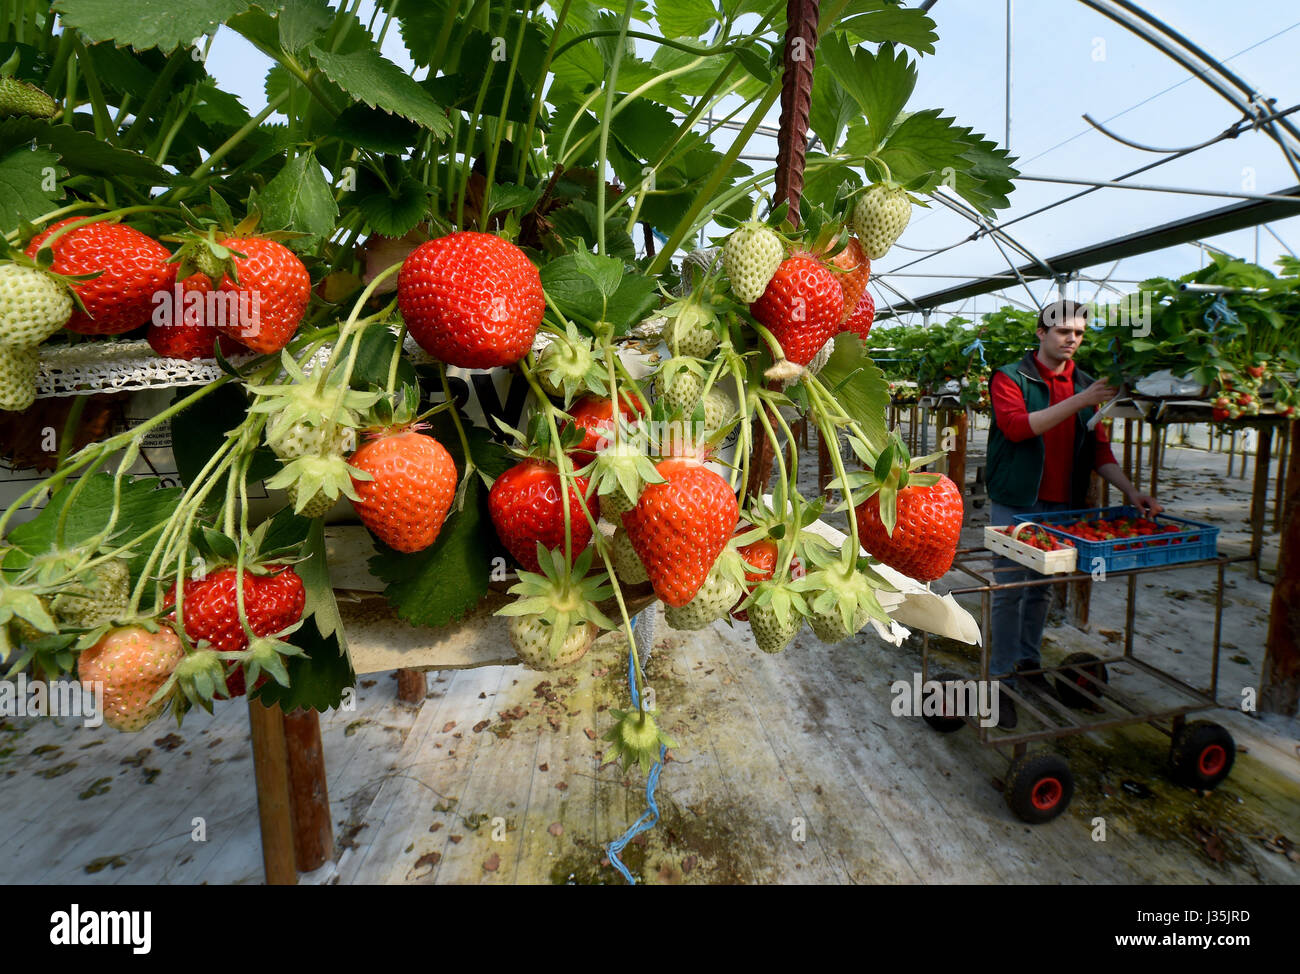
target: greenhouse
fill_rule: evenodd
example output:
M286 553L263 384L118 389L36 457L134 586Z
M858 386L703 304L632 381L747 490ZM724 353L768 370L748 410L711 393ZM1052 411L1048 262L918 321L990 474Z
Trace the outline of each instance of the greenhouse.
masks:
M644 2L453 0L0 0L0 775L1 883L61 888L50 944L117 944L77 909L109 887L150 887L145 909L176 908L158 888L252 885L954 885L1262 888L1300 882L1300 260L1300 20L1291 4L1089 0L659 0ZM1096 935L1176 933L1114 904ZM1248 931L1249 912L1210 932Z

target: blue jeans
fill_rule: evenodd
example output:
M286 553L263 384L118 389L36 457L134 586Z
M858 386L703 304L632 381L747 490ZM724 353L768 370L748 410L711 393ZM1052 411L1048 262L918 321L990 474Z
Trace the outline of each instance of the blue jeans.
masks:
M990 678L1012 673L1021 662L1028 668L1038 668L1040 664L1040 646L1047 613L1052 599L1053 585L1037 586L993 591L992 596L990 647ZM1011 508L992 501L990 524L1009 525L1016 523L1012 515L1049 512L1069 509L1069 503L1037 501L1031 508ZM995 555L994 566L998 570L993 577L996 583L1021 581L1041 577L1038 573L1007 558Z

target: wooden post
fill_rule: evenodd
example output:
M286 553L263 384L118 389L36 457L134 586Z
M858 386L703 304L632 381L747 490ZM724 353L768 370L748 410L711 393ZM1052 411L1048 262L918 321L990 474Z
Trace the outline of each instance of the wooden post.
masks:
M1159 476L1160 458L1161 436L1164 427L1152 423L1152 441L1150 449L1150 457L1151 465L1149 494L1156 497Z
M966 409L948 413L950 419L948 428L952 428L954 435L953 448L948 451L948 476L957 486L960 492L965 495L967 449L968 417Z
M1291 424L1287 424L1280 427L1279 431L1280 447L1274 502L1273 533L1278 533L1281 529L1284 505L1286 474L1288 468L1289 454L1291 443Z
M397 669L397 676L398 690L397 695L399 700L406 703L421 703L425 700L427 693L427 682L425 672L408 669Z
M297 876L294 855L294 840L284 716L279 707L268 707L250 697L248 703L263 854L265 880L268 885L297 885Z
M1133 437L1132 428L1133 420L1130 418L1124 418L1124 427L1123 469L1126 477L1133 481L1132 456L1132 445Z
M1251 579L1259 579L1259 561L1262 550L1264 527L1267 514L1266 499L1273 428L1271 424L1265 424L1257 429L1257 447L1250 514L1251 520L1251 546L1250 553L1254 561L1251 568Z
M297 709L283 717L284 735L287 747L288 774L293 824L293 847L297 870L311 872L321 867L334 856L333 828L330 811L325 766L318 715L315 710Z
M1144 420L1138 420L1135 460L1133 475L1131 479L1135 485L1141 483L1141 475L1143 460L1143 438L1145 434L1146 425Z
M1262 711L1294 717L1300 707L1300 449L1293 449L1290 454L1285 485L1285 498L1278 566L1273 592L1261 682L1259 705ZM1300 443L1300 420L1290 422L1291 443Z

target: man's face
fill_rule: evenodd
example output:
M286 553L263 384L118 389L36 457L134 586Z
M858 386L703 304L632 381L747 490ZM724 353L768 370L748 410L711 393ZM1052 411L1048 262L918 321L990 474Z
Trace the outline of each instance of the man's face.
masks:
M1071 359L1082 343L1087 327L1087 318L1081 315L1062 322L1057 322L1047 329L1039 329L1040 351L1045 359L1062 362Z

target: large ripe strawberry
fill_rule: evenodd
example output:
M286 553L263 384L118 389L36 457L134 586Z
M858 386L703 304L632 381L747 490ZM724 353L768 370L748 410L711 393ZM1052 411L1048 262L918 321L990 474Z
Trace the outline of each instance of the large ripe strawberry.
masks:
M184 600L183 608L185 633L193 641L206 640L222 652L243 651L248 645L248 637L239 619L237 601L236 568L226 567L209 573L204 578L189 580L183 584ZM249 624L255 636L269 636L287 629L300 619L305 605L305 589L300 578L292 568L272 564L265 567L271 574L255 574L246 570L244 574L244 605ZM174 584L165 595L164 605L173 605L177 596Z
M63 327L68 321L74 308L71 296L66 287L53 277L35 268L12 263L0 264L0 344L16 347L35 347Z
M281 351L293 337L305 313L311 294L310 275L299 258L281 243L262 237L244 237L221 240L221 245L246 256L232 258L238 279L237 283L229 274L222 277L218 290L232 297L224 306L222 320L213 322L221 333L258 353L265 354Z
M905 190L896 183L880 183L872 186L856 202L852 216L853 225L868 257L874 260L884 257L905 229L910 219L912 205Z
M817 353L840 329L845 295L836 274L811 254L800 253L791 256L781 263L762 296L751 305L751 312L758 321L765 325L780 344L786 359L798 365L807 365Z
M131 732L141 729L162 713L167 703L166 698L151 705L150 700L185 656L178 634L164 625L154 634L140 625L111 630L94 645L80 653L77 663L78 678L86 688L93 691L97 683L103 689L103 721L117 730Z
M569 511L573 558L577 557L590 543L592 532L583 501L588 485L586 477L575 477L569 489L569 502L566 506L561 499L561 477L555 465L545 461L529 459L516 464L496 480L489 494L489 511L498 536L507 549L527 571L538 572L537 543L541 542L548 550L565 549L565 506Z
M350 465L371 475L371 480L352 479L359 499L352 501L362 522L382 541L395 550L408 553L424 550L436 541L454 498L458 477L454 462L448 452L437 440L412 428L399 427L382 433L364 444L347 460Z
M63 234L53 244L54 259L50 270L63 275L85 275L99 272L97 277L73 285L86 311L74 310L66 326L71 332L94 335L114 335L132 330L149 322L159 296L170 289L175 278L176 266L167 262L171 252L138 230L120 224L100 222L86 225ZM74 217L57 223L32 239L25 253L34 258L42 244L53 232L82 217Z
M249 644L248 636L239 618L236 568L226 567L185 583L183 609L185 634L194 642L205 640L218 650L225 652L245 651ZM249 625L255 636L271 636L288 628L301 619L305 604L305 587L293 568L266 565L274 574L244 573L244 606ZM227 695L232 698L247 692L243 668L236 667L226 678ZM176 598L176 585L165 594L164 605L174 605Z
M873 495L856 508L861 546L885 564L918 581L925 582L941 578L951 566L960 536L964 513L961 493L953 481L940 474L938 482L932 486L910 485L899 490L897 496L897 521L891 537L881 521L878 495Z
M858 335L862 340L866 341L874 321L875 311L875 300L869 291L865 290L856 308L845 323L844 330Z
M675 458L660 462L655 469L665 481L646 486L637 505L623 516L623 524L657 594L667 605L680 607L689 603L703 584L734 531L739 514L736 498L727 481L694 459Z
M856 237L850 237L847 246L830 261L841 272L838 277L845 296L842 317L846 322L854 314L870 280L871 263Z
M404 261L398 277L398 305L412 337L423 349L447 364L467 368L489 368L512 365L529 352L546 307L539 272L521 249L496 235L464 231L426 242L414 250Z
M723 249L723 263L733 292L738 299L751 304L762 296L784 256L784 248L777 234L760 222L748 222L737 229L728 237Z

